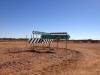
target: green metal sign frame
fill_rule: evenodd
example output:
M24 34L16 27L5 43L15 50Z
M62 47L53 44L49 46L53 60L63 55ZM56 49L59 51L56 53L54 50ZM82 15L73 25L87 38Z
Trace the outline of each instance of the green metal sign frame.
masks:
M61 32L57 33L59 32L55 33L50 33L37 31L34 31L31 33L41 35L41 38L44 39L60 39L58 40L63 39L69 39L71 37L65 32Z
M44 39L69 39L71 37L68 35L41 35L41 38Z
M50 34L46 32L34 31L31 33L36 34L41 34L39 35L46 34Z

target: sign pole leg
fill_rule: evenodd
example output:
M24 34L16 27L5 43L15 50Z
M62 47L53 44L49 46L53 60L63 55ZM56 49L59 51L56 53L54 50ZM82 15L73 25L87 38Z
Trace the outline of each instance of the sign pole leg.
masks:
M67 49L67 37L66 39L66 51Z
M49 51L50 49L50 41L49 43Z
M58 48L58 38L57 40L57 50Z
M27 46L27 34L26 36L26 48Z
M32 45L33 47L33 51L34 49L34 41ZM34 38L34 31L33 33L33 40Z

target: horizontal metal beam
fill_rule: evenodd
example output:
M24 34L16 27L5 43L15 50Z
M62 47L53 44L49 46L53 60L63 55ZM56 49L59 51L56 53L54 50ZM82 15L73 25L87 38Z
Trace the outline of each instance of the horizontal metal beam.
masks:
M67 32L52 32L50 33L37 31L34 31L31 33L36 34L40 34L40 35L44 34L45 36L45 34L56 35L67 35Z

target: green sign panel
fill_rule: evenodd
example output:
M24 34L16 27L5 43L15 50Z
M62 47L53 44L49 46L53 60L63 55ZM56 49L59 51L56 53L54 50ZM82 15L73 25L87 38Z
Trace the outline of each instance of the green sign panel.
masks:
M34 31L31 33L36 34L49 34L49 33L37 31Z
M68 35L41 35L41 38L44 39L69 39L71 37Z

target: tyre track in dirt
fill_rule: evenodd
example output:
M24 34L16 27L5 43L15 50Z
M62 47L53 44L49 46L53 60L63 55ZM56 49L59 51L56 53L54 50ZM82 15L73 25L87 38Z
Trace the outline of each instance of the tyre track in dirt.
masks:
M72 52L72 56L68 59L61 59L61 61L56 63L57 64L52 64L46 67L39 71L40 72L36 74L39 75L37 74L41 75L66 75L66 73L64 73L73 69L73 70L77 67L74 65L76 65L78 61L82 58L82 54L78 51L74 50L69 50ZM62 74L63 73L65 74Z
M78 51L82 53L83 57L77 64L76 68L73 70L71 70L67 72L61 74L61 75L65 74L64 75L68 74L71 75L100 75L100 55L97 55L97 54L92 51L94 50L84 49L80 48L82 49L75 49Z
M32 52L34 53L30 52L31 53L21 50L23 51L21 51L18 49L17 49L13 51L13 49L12 49L8 51L11 51L7 53L6 51L4 54L6 53L6 55L3 55L7 57L8 57L6 61L5 58L6 57L4 57L0 60L4 61L0 64L1 65L0 72L1 75L7 75L5 74L11 75L9 74L20 75L61 75L61 73L65 72L71 69L73 69L76 67L72 65L75 65L76 63L81 57L82 56L80 52L79 51L71 50L54 50L55 53L51 54L53 53L46 54L48 53L36 53ZM39 58L38 59L38 60L35 59ZM20 52L18 52L19 50ZM33 56L34 55L36 56ZM8 59L9 58L9 61ZM41 68L38 68L39 67Z
M9 47L8 50L8 51L11 51L7 53L7 50L3 49L2 49L1 53L2 57L0 57L1 63L0 61L1 67L0 71L1 75L11 75L9 74L16 75L100 75L100 57L99 52L100 54L99 50L95 51L97 50L92 50L84 48L78 48L70 50L64 51L66 50L55 50L55 53L51 54L53 53L37 53L24 51L24 49L21 49L22 50L21 52L19 47L19 49L16 48L12 49L9 50ZM36 60L37 59L39 60Z
M80 56L80 54L76 57L77 56L73 56L72 59L68 60L61 60L63 61L58 64L56 64L49 66L42 71L40 75L100 75L100 55L98 55L91 50L85 49L75 49L77 50L73 50L78 52L82 54Z

